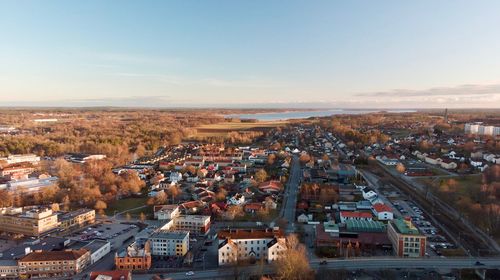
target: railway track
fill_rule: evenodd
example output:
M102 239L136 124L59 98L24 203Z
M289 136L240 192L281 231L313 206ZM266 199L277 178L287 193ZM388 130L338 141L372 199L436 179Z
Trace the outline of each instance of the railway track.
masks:
M433 196L430 196L411 185L402 179L392 174L380 166L375 161L370 164L370 171L378 176L387 180L404 194L411 200L420 205L426 214L436 221L443 229L446 234L460 246L461 246L471 255L477 256L497 254L499 253L493 248L485 240L481 238L461 221L462 218L454 213L450 213L449 206L444 204L439 200Z

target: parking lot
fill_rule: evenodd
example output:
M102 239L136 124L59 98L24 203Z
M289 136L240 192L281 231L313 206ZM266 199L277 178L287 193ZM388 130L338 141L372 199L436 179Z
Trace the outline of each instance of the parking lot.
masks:
M111 249L120 248L126 240L133 237L137 234L139 230L138 226L134 225L127 224L113 223L100 223L85 228L72 234L69 238L83 241L96 239L105 240L111 243Z
M441 234L440 230L433 225L428 219L421 209L411 201L401 200L396 200L392 202L395 209L403 216L407 216L411 217L412 221L422 234L424 234L427 238L427 249L426 251L428 256L437 256L441 255L441 249L454 249L457 247L455 245L448 242L446 238Z

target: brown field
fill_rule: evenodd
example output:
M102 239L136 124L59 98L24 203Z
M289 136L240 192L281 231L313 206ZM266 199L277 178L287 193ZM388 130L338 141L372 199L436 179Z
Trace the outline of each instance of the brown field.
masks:
M270 121L268 122L224 122L213 124L204 125L196 127L196 134L192 135L191 138L205 137L220 136L227 136L231 132L256 132L258 131L263 132L281 126L285 126L290 122L284 121Z

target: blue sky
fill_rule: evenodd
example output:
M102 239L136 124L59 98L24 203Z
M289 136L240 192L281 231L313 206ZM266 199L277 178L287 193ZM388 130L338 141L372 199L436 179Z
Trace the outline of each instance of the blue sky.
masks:
M128 106L222 106L365 107L397 108L432 107L500 107L500 16L500 1L421 0L417 1L356 1L272 1L189 1L0 1L0 105L101 106L105 105Z

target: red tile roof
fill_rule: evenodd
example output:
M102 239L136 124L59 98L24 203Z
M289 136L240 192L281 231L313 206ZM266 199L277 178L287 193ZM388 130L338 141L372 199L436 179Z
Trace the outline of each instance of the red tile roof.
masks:
M238 229L234 230L223 230L218 232L218 239L254 239L265 238L284 237L284 233L280 230L266 229L263 230L259 229L252 229L248 230L242 229Z
M125 280L132 279L132 277L130 271L126 270L116 270L112 271L95 271L91 272L90 276L90 280L94 280L95 279L99 276L102 275L107 276L111 276L112 278L112 280Z
M373 205L374 210L378 213L385 212L392 212L392 208L384 204L380 203L377 203Z
M53 251L36 251L32 252L20 259L20 262L42 261L46 261L69 260L76 260L80 258L89 251L85 249L80 249L78 250Z
M263 207L262 203L249 203L244 206L245 211L246 210L254 210L256 211L262 209Z

